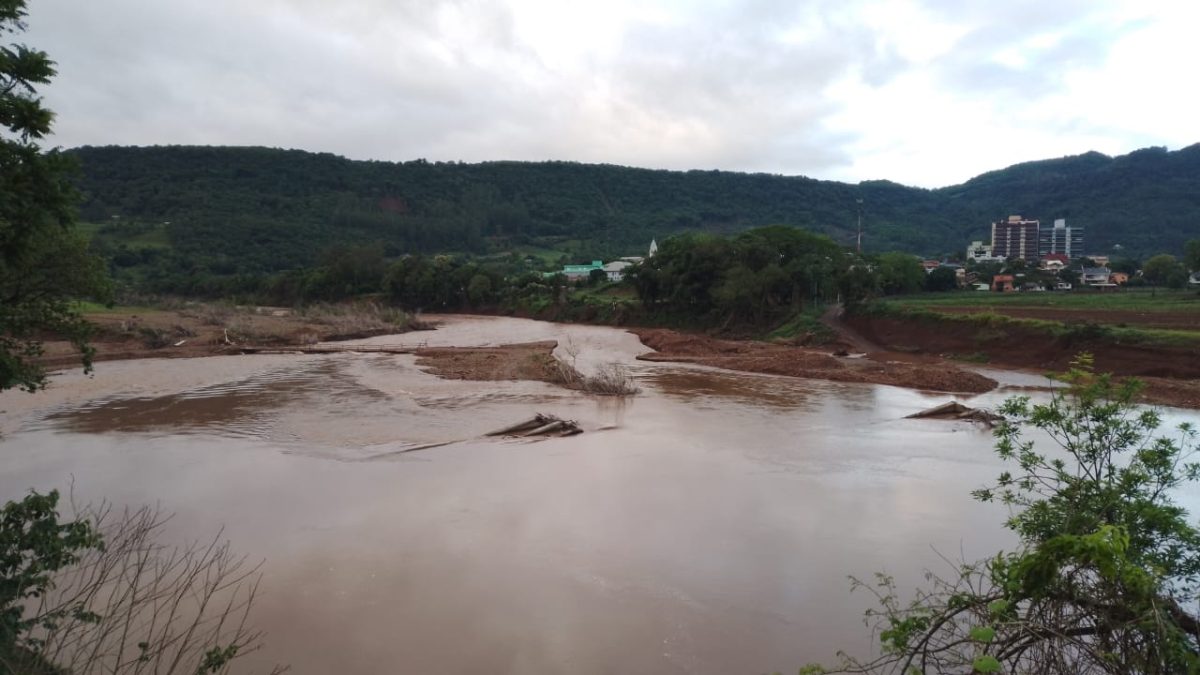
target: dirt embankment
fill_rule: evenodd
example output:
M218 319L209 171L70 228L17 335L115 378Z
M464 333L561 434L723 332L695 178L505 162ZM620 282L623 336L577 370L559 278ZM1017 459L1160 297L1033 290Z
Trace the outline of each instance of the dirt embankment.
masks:
M1088 352L1094 355L1096 370L1122 376L1165 377L1180 379L1200 379L1200 349L1194 347L1120 344L1104 338L1082 335L1058 337L1018 325L981 325L967 322L921 318L906 319L891 317L849 316L844 319L853 329L882 347L910 353L972 358L992 364L1049 371L1064 371L1079 353Z
M884 384L919 389L963 393L982 393L995 388L998 384L990 378L946 364L901 363L889 360L839 357L820 350L761 342L723 340L664 329L630 329L645 345L657 351L640 356L642 360L662 362L687 362L741 371L831 380L835 381Z
M176 358L238 353L240 347L250 345L307 345L322 341L353 339L404 332L425 326L387 323L377 310L342 308L299 314L286 309L270 308L251 308L237 309L213 306L200 306L176 310L151 310L86 314L84 318L96 327L89 344L96 350L96 361L148 358ZM37 361L46 367L70 367L79 365L79 354L70 343L49 337L43 341L44 355Z
M1200 348L1118 344L1102 338L1074 337L1058 337L1020 326L986 326L951 320L941 321L924 318L903 319L892 317L848 316L843 319L853 330L884 348L918 356L964 358L998 366L1049 372L1064 372L1079 353L1086 352L1093 354L1096 371L1122 376L1136 377L1145 383L1142 400L1151 403L1200 409Z
M551 354L557 345L555 341L536 342L485 347L445 347L420 349L415 352L418 366L437 376L450 379L490 381L495 380L531 380L562 384L565 365Z

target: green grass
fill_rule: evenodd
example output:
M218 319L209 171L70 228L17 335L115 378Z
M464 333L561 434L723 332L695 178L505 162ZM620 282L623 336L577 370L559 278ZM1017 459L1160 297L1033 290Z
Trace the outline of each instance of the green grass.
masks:
M873 303L866 311L871 314L924 321L966 323L999 335L1003 335L1003 328L1010 327L1031 330L1057 338L1068 338L1084 340L1101 340L1117 344L1200 347L1200 332L1195 331L1114 326L1089 322L1068 322L1012 317L994 312L985 312L966 314L949 314L936 311L936 306L925 306L914 304L894 303L889 301Z
M924 307L934 309L941 307L1013 307L1054 307L1063 309L1094 310L1128 310L1151 311L1192 312L1200 313L1200 294L1193 290L1148 289L1139 288L1108 292L1091 291L1004 293L965 291L941 293L928 293L888 298L883 302L902 307Z
M819 321L823 307L814 306L793 315L765 335L766 340L788 340L807 333L813 336L813 342L820 344L833 340L837 335L827 326Z
M156 311L162 311L155 308L146 306L116 305L109 307L102 304L90 301L76 301L74 304L74 309L83 314L123 314L144 313Z

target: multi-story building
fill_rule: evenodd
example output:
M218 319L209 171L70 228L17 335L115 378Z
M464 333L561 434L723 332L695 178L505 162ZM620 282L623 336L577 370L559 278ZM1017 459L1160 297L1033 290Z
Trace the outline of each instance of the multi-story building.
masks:
M992 226L992 255L1001 259L1015 258L1030 261L1036 261L1038 255L1039 225L1039 220L1025 220L1019 215L1011 215L1007 220L994 222Z
M1050 254L1064 254L1069 260L1083 256L1083 227L1067 227L1065 219L1056 219L1052 228L1047 228L1039 230L1038 245L1038 252L1041 257Z

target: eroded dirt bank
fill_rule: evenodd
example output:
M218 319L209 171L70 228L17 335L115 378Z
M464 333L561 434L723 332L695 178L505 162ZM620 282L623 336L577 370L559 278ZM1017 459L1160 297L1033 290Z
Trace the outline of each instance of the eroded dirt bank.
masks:
M1196 409L1200 407L1200 352L1197 348L1116 344L1098 339L1058 338L1016 326L997 328L982 327L950 321L905 320L889 317L846 316L843 321L868 340L882 347L927 359L964 358L985 361L990 365L1048 372L1064 372L1079 353L1086 352L1093 354L1096 371L1127 377L1136 377L1145 384L1141 399L1149 403Z
M919 389L963 393L984 393L998 386L995 380L945 363L935 364L902 363L884 360L838 357L819 350L760 342L723 340L665 329L629 329L647 346L657 351L639 356L641 360L664 362L687 362L741 371L848 382L884 384Z
M300 314L285 309L265 308L234 309L217 306L202 306L175 310L151 309L140 311L93 313L83 315L95 328L90 343L96 351L95 361L153 358L197 357L239 353L239 347L247 345L289 346L407 332L425 326L419 323L407 325L387 323L377 312L348 309ZM50 338L43 342L45 353L38 361L47 367L70 367L79 365L79 355L69 342Z
M501 345L493 347L434 347L419 349L415 352L418 366L433 374L449 379L490 381L501 380L528 380L562 384L565 365L553 357L553 351L557 345L557 341L541 341L528 343Z

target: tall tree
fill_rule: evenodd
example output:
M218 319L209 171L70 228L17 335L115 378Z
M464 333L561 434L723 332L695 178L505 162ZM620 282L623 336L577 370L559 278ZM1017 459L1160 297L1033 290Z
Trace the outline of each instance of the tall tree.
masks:
M1185 246L1185 254L1184 261L1189 271L1194 272L1200 271L1200 239L1192 239L1187 242Z
M1143 264L1143 276L1148 283L1155 285L1171 285L1172 277L1178 277L1184 274L1182 266L1173 255L1161 254L1152 257Z
M926 280L926 275L919 262L915 256L901 252L888 252L878 256L878 270L881 288L885 294L897 294L917 292L921 289Z
M86 244L71 231L75 194L67 179L73 165L70 159L55 150L44 151L38 143L50 132L53 116L37 95L37 85L46 84L56 72L46 53L17 43L0 45L0 390L19 387L32 391L44 386L44 373L33 360L41 353L40 337L49 332L67 337L79 348L85 368L90 368L92 351L86 344L88 327L71 304L79 296L107 294L108 288L100 263L88 254ZM24 31L25 0L0 0L0 36L10 36Z

